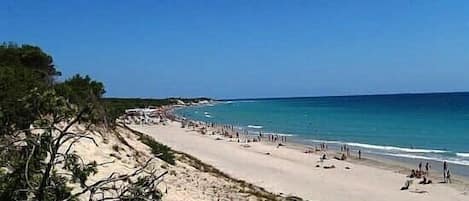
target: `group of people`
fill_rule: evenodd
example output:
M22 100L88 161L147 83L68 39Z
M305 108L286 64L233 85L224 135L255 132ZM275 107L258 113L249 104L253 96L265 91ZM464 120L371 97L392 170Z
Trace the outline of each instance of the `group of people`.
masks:
M431 166L427 161L425 165L425 170L423 170L422 163L423 162L420 162L417 169L413 169L411 170L411 174L408 176L411 178L421 178L429 175L429 171L431 167Z
M268 135L268 141L275 142L286 142L287 140L287 136L272 135ZM262 134L259 135L262 136Z
M351 148L346 145L341 145L340 148L341 154L340 156L336 156L333 158L340 160L345 160L349 157L351 157ZM320 151L323 152L327 152L328 148L328 145L325 143L320 143L319 146L315 145L314 148L314 150L307 150L303 152L305 153L311 153ZM358 159L362 159L362 154L361 150L358 150ZM319 158L322 160L326 159L326 155L325 153Z
M340 149L342 154L341 159L344 160L348 157L351 157L351 150L349 146L345 144L343 145L341 145ZM362 153L360 149L359 149L357 153L358 155L358 159L362 159Z
M319 148L320 151L327 151L328 147L326 143L320 143Z
M189 128L192 127L196 128L200 126L214 128L215 130L213 134L220 134L226 137L238 139L238 142L259 142L264 139L270 142L276 142L283 143L287 142L287 136L271 134L264 134L260 131L258 135L253 135L248 132L248 130L242 129L238 129L232 125L227 125L211 123L197 122L189 120L180 121ZM243 138L243 140L239 139Z
M430 172L431 166L429 162L426 162L424 168L422 162L420 162L417 169L413 169L411 170L411 174L407 177L412 178L422 178L422 181L419 182L419 184L428 184L432 183L432 180L428 179L429 174ZM451 174L446 161L444 161L443 164L443 182L446 183L451 183Z
M348 155L346 156L350 156L350 147L349 147L345 144L340 147L342 153L346 152L345 153Z

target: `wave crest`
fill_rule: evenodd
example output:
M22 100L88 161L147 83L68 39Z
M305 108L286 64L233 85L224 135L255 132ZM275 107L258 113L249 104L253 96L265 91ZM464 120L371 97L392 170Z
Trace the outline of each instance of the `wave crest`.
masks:
M261 129L264 127L260 125L249 125L246 127L251 128L257 129Z
M448 158L442 159L444 158L432 157L418 155L408 154L399 154L387 153L383 153L381 154L391 156L398 157L415 159L430 160L443 162L445 161L449 163L467 166L469 166L469 161L465 160L458 159L452 158L446 159Z
M469 159L469 153L456 153L457 156L462 157L468 157Z
M324 143L333 144L345 144L350 146L359 147L370 149L384 150L389 151L396 151L412 153L446 153L449 151L442 150L426 149L406 148L392 146L388 146L376 145L360 143L348 142L335 141L319 140L311 140L314 142Z
M272 135L283 136L290 137L297 136L293 134L278 133L265 133L263 134Z

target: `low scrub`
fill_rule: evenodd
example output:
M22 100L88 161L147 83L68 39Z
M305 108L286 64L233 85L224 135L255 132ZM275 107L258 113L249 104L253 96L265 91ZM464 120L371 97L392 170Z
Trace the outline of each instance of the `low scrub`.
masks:
M150 147L152 152L155 156L156 157L172 165L175 165L175 157L173 152L170 147L155 141L154 139L149 136L142 134L141 133L139 140L143 143Z

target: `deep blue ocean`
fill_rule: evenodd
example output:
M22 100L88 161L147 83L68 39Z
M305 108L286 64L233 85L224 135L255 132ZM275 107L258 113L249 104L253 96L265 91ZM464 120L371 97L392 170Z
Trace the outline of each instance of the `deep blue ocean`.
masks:
M323 142L331 144L347 144L355 149L360 149L365 152L387 156L426 160L445 161L463 166L469 166L469 93L435 93L429 94L372 95L362 96L320 97L267 99L221 101L212 105L189 107L176 110L177 114L191 119L224 124L230 124L254 133L273 133L291 136L302 143L311 145Z

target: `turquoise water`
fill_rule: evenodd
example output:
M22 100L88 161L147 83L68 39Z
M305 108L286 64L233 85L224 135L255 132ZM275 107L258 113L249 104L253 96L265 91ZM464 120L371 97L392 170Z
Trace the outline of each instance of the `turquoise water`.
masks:
M441 93L439 94L418 94L329 97L295 98L228 101L223 101L216 104L197 107L187 107L175 111L180 115L192 119L234 125L252 132L276 133L290 136L306 144L311 144L323 142L331 144L347 144L356 149L360 149L365 152L395 157L441 161L445 160L451 163L469 167L469 93Z

